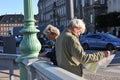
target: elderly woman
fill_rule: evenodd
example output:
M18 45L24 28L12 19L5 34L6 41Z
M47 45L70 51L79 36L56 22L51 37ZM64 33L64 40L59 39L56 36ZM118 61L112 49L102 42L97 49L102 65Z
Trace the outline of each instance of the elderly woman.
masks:
M60 34L60 32L58 28L54 26L49 24L45 29L43 32L47 38L51 40L56 41L57 38ZM50 58L51 62L52 61L54 65L57 65L55 51L55 47L52 47L52 51L50 52L46 52L40 53L39 57L40 56Z

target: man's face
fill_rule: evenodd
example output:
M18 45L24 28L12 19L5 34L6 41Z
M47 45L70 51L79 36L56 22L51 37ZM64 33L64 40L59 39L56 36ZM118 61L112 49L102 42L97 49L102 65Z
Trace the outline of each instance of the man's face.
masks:
M81 32L81 28L77 28L77 36L80 36Z
M85 28L84 27L80 29L83 29L81 30L81 34L83 34L85 32Z
M81 28L75 27L74 29L74 33L76 36L80 36L81 33L82 35L85 31L85 28Z

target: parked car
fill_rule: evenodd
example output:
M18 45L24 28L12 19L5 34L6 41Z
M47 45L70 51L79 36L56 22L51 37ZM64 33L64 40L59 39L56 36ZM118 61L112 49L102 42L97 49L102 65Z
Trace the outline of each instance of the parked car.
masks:
M108 33L99 33L93 34L91 33L86 35L81 39L81 43L84 49L98 48L101 48L109 50L118 49L120 48L120 39L113 35Z

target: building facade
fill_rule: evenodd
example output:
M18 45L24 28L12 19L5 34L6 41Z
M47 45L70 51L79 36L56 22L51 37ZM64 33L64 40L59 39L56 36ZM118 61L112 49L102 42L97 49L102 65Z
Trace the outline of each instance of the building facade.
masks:
M83 17L83 18L87 26L89 32L94 32L95 30L95 17L102 14L106 14L107 12L107 0L82 0L83 2L82 3L83 7L82 5L83 9L83 14L84 12Z
M120 12L120 0L108 0L107 4L108 6L108 10L107 11L108 13L113 12Z
M67 26L68 22L73 18L78 18L83 19L86 24L87 30L89 32L93 32L95 29L94 22L95 16L101 14L105 14L107 11L107 0L39 0L38 4L39 16L40 23L39 26L44 26L44 27L49 24L58 25L62 26L63 27Z
M108 0L107 3L108 8L107 13L118 12L120 12L120 0ZM109 30L112 32L116 32L114 34L119 37L120 37L120 26L114 26ZM120 21L120 14L118 17Z
M58 24L62 25L66 25L66 7L65 0L39 0L38 6L39 10L39 16L40 24L41 26L45 26L49 24L51 24L58 25Z
M6 15L1 15L0 18L0 35L3 36L8 36L12 34L12 32L10 32L14 29L12 28L19 27L23 27L24 25L24 15L22 14L4 14ZM34 16L35 20L35 25L36 27L39 23L38 19L38 15L36 15Z
M23 22L24 16L20 14L13 14L15 15L11 14L7 15L9 14L0 16L0 35L2 36L6 36L10 35L10 30L11 30L15 27L19 27L23 26Z

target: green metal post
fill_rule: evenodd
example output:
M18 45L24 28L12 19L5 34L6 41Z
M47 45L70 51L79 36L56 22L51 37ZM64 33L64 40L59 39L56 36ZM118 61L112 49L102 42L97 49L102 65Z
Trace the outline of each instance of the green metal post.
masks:
M35 24L33 10L33 0L24 0L24 27L21 31L22 34L23 32L23 40L21 42L19 47L20 49L23 53L23 55L16 59L17 63L18 61L20 65L20 80L28 80L27 70L26 69L23 63L21 62L25 59L30 58L37 58L39 54L39 52L41 49L41 45L38 39L37 38L37 34L39 31L40 30L36 29Z

